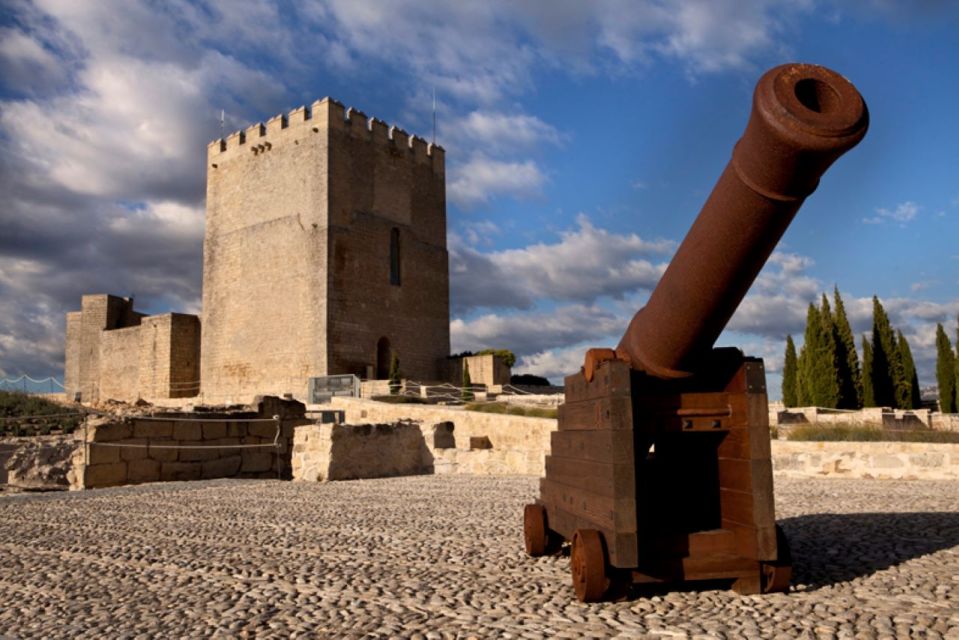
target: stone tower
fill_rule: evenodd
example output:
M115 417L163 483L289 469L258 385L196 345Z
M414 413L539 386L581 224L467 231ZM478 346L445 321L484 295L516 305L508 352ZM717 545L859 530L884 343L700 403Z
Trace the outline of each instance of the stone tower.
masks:
M384 379L395 351L405 378L431 382L443 378L449 351L449 299L444 150L327 98L209 144L208 152L207 208L204 250L201 391L206 401L227 402L250 394L283 393L305 396L309 377L347 373Z

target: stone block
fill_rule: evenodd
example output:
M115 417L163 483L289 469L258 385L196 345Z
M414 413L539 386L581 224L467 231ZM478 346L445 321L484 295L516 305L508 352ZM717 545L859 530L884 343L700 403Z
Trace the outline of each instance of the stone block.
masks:
M272 469L275 457L275 455L272 450L266 449L261 450L255 449L247 449L241 454L242 462L240 472L246 474L251 473L266 472Z
M217 478L232 477L238 474L242 461L242 455L235 455L205 462L201 464L201 477L205 479L212 478Z
M161 464L160 471L160 480L165 481L179 481L198 480L201 476L201 464L194 462L167 462Z
M126 439L132 437L132 424L124 422L108 423L96 425L89 427L87 431L89 441L109 442Z
M167 421L143 420L134 420L133 429L133 438L140 438L153 439L160 438L171 438L173 430L173 422Z
M157 442L151 442L147 450L147 458L161 462L173 462L178 460L179 449L169 448L178 444L171 440Z
M89 465L111 464L121 462L121 457L120 448L111 446L106 446L107 443L90 442L88 448L87 461Z
M202 424L198 421L178 421L173 423L173 439L177 441L198 441L202 439Z
M185 448L179 450L178 460L182 462L201 462L214 460L224 455L221 449L208 446L204 443L204 448ZM190 446L189 442L184 446Z
M221 422L206 422L202 424L202 435L204 440L213 440L227 437L228 432L227 423Z
M228 422L227 425L227 437L239 438L248 435L248 431L246 423Z
M891 468L896 468L904 466L903 461L896 455L892 454L876 455L874 461L874 467L886 469Z
M131 460L128 464L128 479L131 483L154 482L160 480L160 471L161 463L155 460L145 459Z
M89 465L85 468L83 484L84 488L95 488L122 485L127 483L127 463L123 462L108 464Z
M147 446L147 440L143 439L124 440L122 444L129 445L139 445L137 446L126 446L118 449L121 460L127 461L138 460L142 460L148 458Z
M262 438L267 438L272 441L276 437L277 427L276 423L271 421L272 422L256 422L248 423L248 433L250 436L254 436Z

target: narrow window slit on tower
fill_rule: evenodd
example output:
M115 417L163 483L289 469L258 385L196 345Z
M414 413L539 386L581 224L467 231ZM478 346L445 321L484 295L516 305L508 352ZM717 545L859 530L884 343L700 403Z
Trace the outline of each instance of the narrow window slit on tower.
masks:
M394 227L391 231L390 240L390 284L398 286L401 284L400 263L400 234L399 229Z

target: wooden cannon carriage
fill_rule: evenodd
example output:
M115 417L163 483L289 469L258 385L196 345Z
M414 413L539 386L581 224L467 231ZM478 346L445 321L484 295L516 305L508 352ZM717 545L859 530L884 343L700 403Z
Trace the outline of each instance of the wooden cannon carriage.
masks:
M712 348L794 216L830 165L863 138L868 126L868 111L856 88L837 73L816 65L788 64L769 70L757 84L749 123L719 181L644 308L635 315L617 349L590 349L580 372L565 378L565 404L560 407L558 430L553 433L539 500L524 509L524 535L527 553L534 557L553 551L564 541L571 541L571 569L575 593L581 601L600 601L613 585L725 580L743 594L786 590L792 571L787 541L775 522L767 397L763 362L734 348Z

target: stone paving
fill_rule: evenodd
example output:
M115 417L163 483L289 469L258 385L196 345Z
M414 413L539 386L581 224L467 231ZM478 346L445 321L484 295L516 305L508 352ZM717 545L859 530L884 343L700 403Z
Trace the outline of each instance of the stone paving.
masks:
M255 637L563 638L648 637L959 638L959 482L893 481L776 478L777 516L791 540L796 559L794 587L789 594L742 597L728 590L634 593L627 601L583 606L573 598L566 557L528 559L522 551L521 506L536 495L537 479L525 477L424 476L321 484L237 480L158 484L66 494L16 495L0 498L0 637Z

